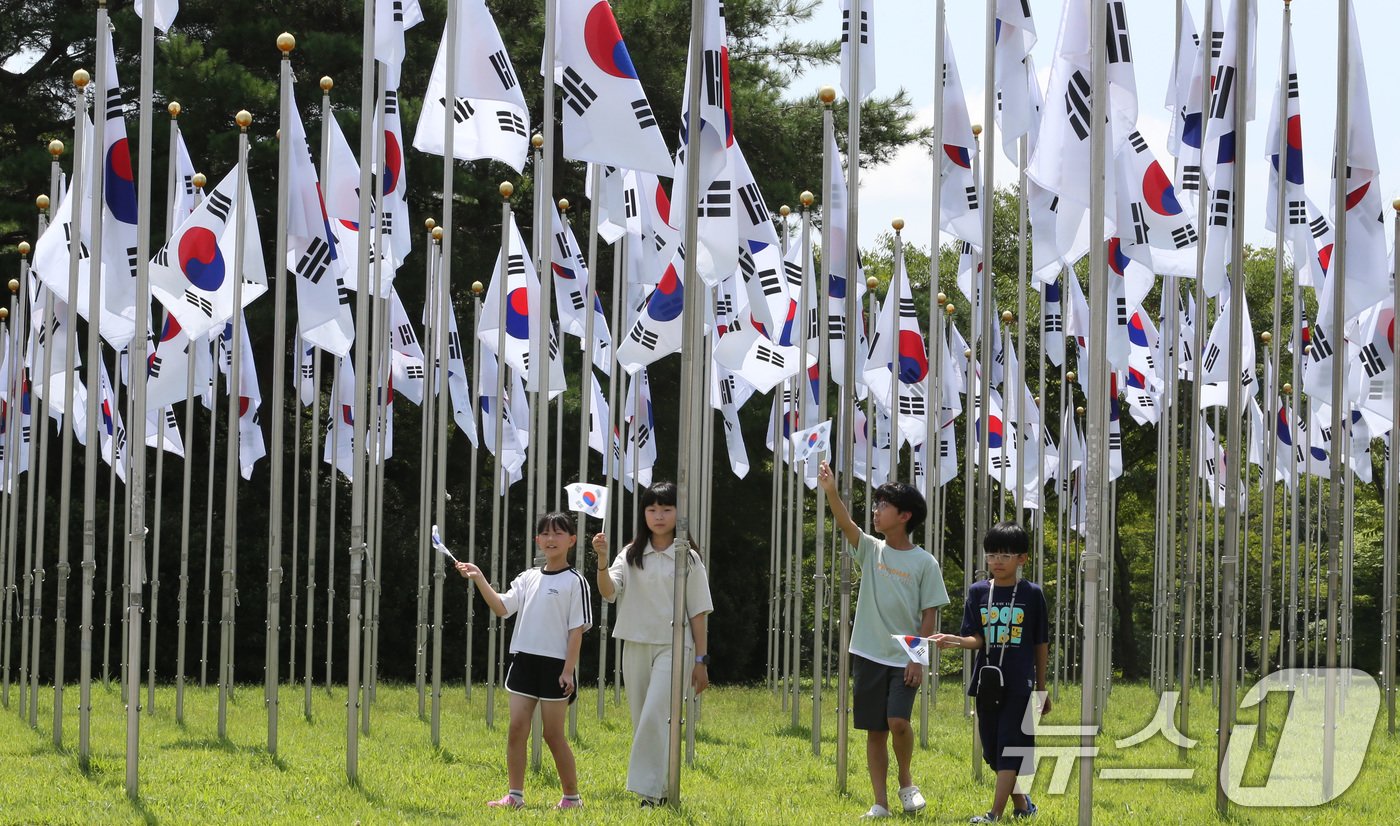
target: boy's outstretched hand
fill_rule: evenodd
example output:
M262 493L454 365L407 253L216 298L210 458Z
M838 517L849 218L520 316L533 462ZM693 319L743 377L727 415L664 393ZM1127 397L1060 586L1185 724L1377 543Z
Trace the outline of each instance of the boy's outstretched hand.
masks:
M471 579L473 575L483 575L481 570L476 564L465 562L459 562L454 566L463 578Z
M829 494L835 494L836 490L836 482L835 475L826 459L819 463L817 474L817 480L819 485Z

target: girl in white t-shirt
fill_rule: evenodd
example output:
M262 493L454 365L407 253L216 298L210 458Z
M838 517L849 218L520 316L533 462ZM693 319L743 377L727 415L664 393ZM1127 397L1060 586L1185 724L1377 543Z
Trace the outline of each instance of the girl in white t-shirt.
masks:
M628 770L627 789L640 796L642 807L655 806L666 800L672 660L672 629L675 572L676 486L670 482L661 482L641 491L636 533L631 543L609 568L607 536L599 532L592 541L598 560L596 580L602 599L619 604L613 634L624 641L622 669L634 730ZM697 695L708 686L707 615L713 608L705 570L698 554L691 549L685 590L686 644L684 674Z
M585 577L570 565L568 555L576 540L574 517L566 512L551 512L539 518L535 540L546 561L544 567L528 569L515 578L506 594L498 594L475 564L459 562L456 567L463 577L473 580L490 609L500 618L518 614L512 633L510 651L513 656L504 682L511 699L507 749L509 794L487 804L492 807L523 808L526 748L535 707L540 706L543 737L553 756L564 795L555 808L562 810L580 808L575 760L564 732L567 705L575 700L575 673L584 632L591 627L591 595Z

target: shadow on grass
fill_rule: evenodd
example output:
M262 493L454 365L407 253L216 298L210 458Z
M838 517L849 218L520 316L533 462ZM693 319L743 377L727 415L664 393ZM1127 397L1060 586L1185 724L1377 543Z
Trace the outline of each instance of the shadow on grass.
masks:
M186 738L163 744L158 748L176 751L214 751L232 755L239 754L263 759L270 765L282 772L289 771L289 764L279 755L270 754L264 745L241 745L226 739L212 737L208 738Z
M148 826L154 826L160 822L157 816L151 811L146 806L142 800L138 798L136 801L131 801L130 804L135 814L141 817Z

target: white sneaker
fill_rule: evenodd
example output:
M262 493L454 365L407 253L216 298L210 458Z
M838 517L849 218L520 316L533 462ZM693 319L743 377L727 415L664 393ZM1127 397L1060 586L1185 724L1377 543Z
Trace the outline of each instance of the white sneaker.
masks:
M914 813L923 810L927 802L917 786L912 785L900 789L898 795L906 813Z
M884 818L888 818L893 816L891 812L886 808L878 804L873 804L869 810L861 816L861 819Z

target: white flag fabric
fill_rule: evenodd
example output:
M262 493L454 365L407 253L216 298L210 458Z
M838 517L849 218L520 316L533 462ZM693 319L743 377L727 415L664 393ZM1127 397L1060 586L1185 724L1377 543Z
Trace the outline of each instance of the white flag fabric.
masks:
M929 665L929 638L916 636L891 634L892 638L899 642L902 649L909 657L912 663L925 666Z
M467 376L464 354L454 311L449 308L448 317L448 388L453 409L454 420L472 445L479 446L479 438L471 403L472 396Z
M402 61L406 54L405 31L424 21L418 0L375 0L375 35L374 58L385 67L386 87L398 88Z
M150 352L147 363L147 410L154 410L167 407L186 400L187 380L193 353L194 385L196 392L205 387L211 379L213 366L207 348L202 340L199 346L191 347L191 341L180 327L178 321L167 311L160 337Z
M526 377L532 386L533 363L540 361L532 351L541 319L540 284L532 259L522 238L512 212L504 291L498 277L502 263L499 252L492 272L492 276L477 324L477 336L484 349L501 356L505 363ZM548 375L551 396L564 389L563 364L558 360L557 343L551 335ZM501 343L500 310L503 300L505 321L503 349Z
M865 381L875 402L887 411L898 405L900 438L912 445L921 442L926 433L927 402L925 386L929 368L925 340L920 328L908 277L901 274L899 299L888 295L883 303L872 334L864 370ZM895 266L902 272L904 262L896 261Z
M290 152L288 191L288 244L285 265L288 272L295 275L298 323L304 341L337 356L348 356L354 336L354 326L342 277L346 267L331 229L316 170L311 160L310 148L296 102L293 95L289 130Z
M667 175L672 174L674 164L607 0L559 0L556 20L554 82L563 88L563 155L567 158Z
M720 410L724 427L726 446L731 468L737 478L744 479L751 468L737 410L753 392L753 388L726 368L716 364L712 377L712 405ZM741 384L745 395L741 396Z
M1031 151L1033 151L1042 99L1030 52L1037 41L1037 34L1028 4L1018 0L996 0L995 74L997 100L996 115L1002 140L1003 149L1009 158L1017 157L1019 137L1028 136Z
M413 233L410 225L407 198L406 152L399 112L399 96L397 88L385 88L381 106L383 119L376 118L376 126L382 129L384 169L380 169L377 157L372 165L382 191L380 219L383 241L391 266L380 266L381 283L388 283L411 252Z
M415 405L421 405L424 394L423 387L425 375L424 356L416 333L396 289L391 288L389 305L390 343L390 373L394 390L402 394Z
M161 410L149 410L147 414L146 447L161 449L183 459L185 454L183 443L178 427L178 416L173 409L167 407Z
M1225 288L1225 270L1238 199L1233 192L1233 176L1238 154L1235 126L1237 109L1244 106L1246 120L1253 120L1254 58L1254 39L1258 6L1248 0L1238 0L1232 6L1220 55L1212 83L1212 95L1205 113L1204 140L1201 158L1204 178L1210 188L1208 214L1202 219L1209 224L1202 285L1207 295L1217 297ZM1247 15L1248 45L1246 54L1239 53L1235 31L1241 10ZM1248 86L1243 88L1239 82L1242 66L1247 67Z
M952 47L952 36L945 31L944 100L942 146L938 158L942 174L940 219L942 229L980 249L982 245L982 217L978 182L974 178L972 165L979 146L972 132L972 125L963 87Z
M596 375L590 371L590 402L588 444L590 448L602 456L603 474L611 479L613 471L613 462L621 458L619 440L612 435L610 406Z
M561 332L579 338L581 348L587 345L583 340L587 330L587 300L592 278L570 224L564 221L556 209L554 215L553 257L552 264L555 304L560 322ZM595 293L593 297L593 363L606 374L611 370L612 337L600 297Z
M573 483L565 486L569 501L569 510L577 512L581 512L599 519L604 518L607 512L608 498L608 491L606 487L585 483Z
M298 395L301 404L306 407L311 407L319 390L315 381L316 349L313 345L305 343L298 334L299 361L298 366Z
M257 461L265 457L267 453L260 421L261 398L257 373L253 358L252 346L245 318L240 312L238 322L242 327L240 339L239 406L239 451L240 471L243 479L248 480ZM225 358L221 360L221 368L226 366L233 330L231 321L225 325L224 333L219 342ZM225 370L225 388L232 393L230 373Z
M525 463L528 433L518 428L516 422L528 422L528 413L522 417L518 415L524 403L516 389L520 384L517 378L514 387L508 379L504 386L507 397L501 407L501 426L499 464L501 468L503 489L523 478L522 469ZM486 448L496 456L497 444L495 411L498 400L495 395L498 362L494 354L483 349L478 364L478 399L481 418L481 437Z
M193 180L196 170L188 151L182 131L176 134L175 177L175 186L170 205L173 218L172 225L179 226L193 211L196 205L196 195Z
M854 13L858 20L852 21L852 0L840 0L841 19L840 58L840 84L846 99L855 99L850 82L850 71L852 30L856 32L855 38L858 42L858 78L860 85L858 100L863 101L871 95L876 87L876 55L874 41L874 0L855 0L858 10Z
M629 492L636 483L646 487L651 485L652 473L658 454L655 438L655 421L648 375L646 370L642 369L631 375L628 382L627 401L624 416L627 426L626 438L623 443L623 481Z
M111 32L110 27L103 33L107 40L107 52L103 164L103 220L102 253L104 289L102 295L106 310L134 322L136 312L137 230L138 212L136 185L124 117L124 110Z
M529 112L514 69L485 0L464 0L458 4L457 60L453 102L450 107L446 99L447 39L445 30L424 96L413 144L419 151L441 156L445 154L444 141L445 119L450 108L454 121L452 156L459 160L495 159L522 172L529 150Z
M685 288L679 272L685 264L680 250L667 268L661 280L649 293L627 335L617 347L617 361L631 375L666 355L680 351L682 343L682 311L684 306Z
M168 31L173 24L179 10L179 0L134 0L133 6L137 16L143 20L148 6L153 12L153 26L163 32Z
M191 339L199 339L233 318L237 309L233 305L234 278L241 276L233 272L236 258L236 225L240 219L245 221L242 304L244 308L267 290L267 282L262 255L262 249L250 187L241 206L237 204L239 167L235 166L181 226L151 263L150 276L152 294L174 315Z
M830 455L832 422L828 419L812 427L796 431L789 437L793 451L793 461L798 462L808 461L813 455Z
M861 304L866 289L864 275L859 268L853 279L847 279L847 189L841 155L833 136L825 148L831 179L830 203L823 214L829 221L830 250L823 250L822 265L829 277L828 300L829 362L832 366L830 374L837 385L844 387L846 381L844 373L844 354L848 335L845 305L848 288L855 288L858 308ZM855 322L854 337L859 354L868 349L863 325ZM855 380L861 391L857 397L863 397L864 379L858 360Z
M105 361L100 361L99 368L100 384L99 419L99 447L102 458L113 467L118 478L126 482L126 458L127 436L120 410L116 403ZM86 432L85 415L82 428L77 428L80 423L75 411L73 418L76 432ZM75 394L75 408L78 401Z

